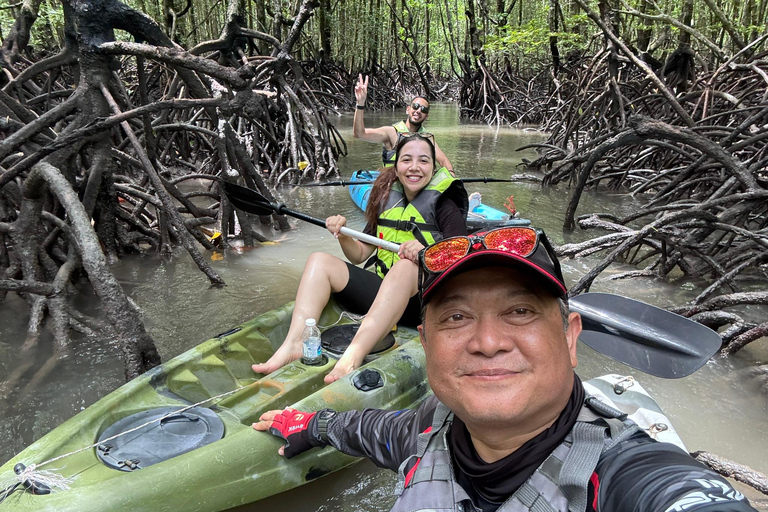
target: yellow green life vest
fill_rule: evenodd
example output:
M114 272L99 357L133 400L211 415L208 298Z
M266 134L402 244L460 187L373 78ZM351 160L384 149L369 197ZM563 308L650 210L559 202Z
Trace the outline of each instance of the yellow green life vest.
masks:
M382 153L383 167L390 167L394 165L396 161L396 153L395 148L389 149L383 146ZM411 133L406 125L405 121L400 121L392 125L398 133L402 134L406 134ZM420 133L425 131L422 125L417 132Z
M460 180L455 179L444 167L435 172L430 181L411 202L407 202L402 185L398 180L393 184L385 205L381 207L377 223L377 237L400 244L412 240L417 240L425 246L430 245L443 238L436 224L436 208L438 200L444 193L450 191L463 216L466 217L468 206L467 195ZM382 279L394 263L400 259L398 254L378 247L376 257L376 271Z

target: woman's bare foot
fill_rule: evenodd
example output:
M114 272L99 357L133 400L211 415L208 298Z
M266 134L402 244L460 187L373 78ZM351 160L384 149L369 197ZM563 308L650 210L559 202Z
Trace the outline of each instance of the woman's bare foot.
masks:
M325 376L324 381L326 384L330 384L349 374L360 366L362 361L357 361L353 355L350 352L348 348L336 364L334 368L329 374Z
M273 372L289 363L302 357L303 354L301 342L295 345L285 342L280 347L267 362L251 365L254 372L262 374L268 374Z

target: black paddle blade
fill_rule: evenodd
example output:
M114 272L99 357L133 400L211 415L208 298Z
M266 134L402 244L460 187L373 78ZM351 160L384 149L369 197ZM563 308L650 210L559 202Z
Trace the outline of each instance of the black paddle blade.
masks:
M257 215L271 215L275 209L266 198L254 190L229 182L223 182L224 191L232 204L237 208L249 213Z
M646 373L665 378L680 378L692 374L707 362L721 347L722 339L715 331L692 320L651 305L621 296L603 293L588 293L570 298L571 310L582 315L583 330L579 338L593 349L614 359Z
M358 185L365 184L372 184L375 182L372 180L367 180L365 181L338 181L322 182L302 184L298 185L300 187L317 187L340 186Z

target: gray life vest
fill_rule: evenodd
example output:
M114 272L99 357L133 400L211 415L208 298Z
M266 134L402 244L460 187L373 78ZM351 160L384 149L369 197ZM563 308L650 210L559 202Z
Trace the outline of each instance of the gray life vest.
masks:
M392 149L388 149L383 145L382 152L383 167L390 167L396 164L396 149L393 147ZM405 121L400 121L392 125L398 134L409 134L411 133ZM424 126L419 126L418 133L424 133L425 131Z
M592 397L588 397L583 405L576 423L565 439L545 460L527 481L498 508L496 512L582 512L586 510L588 497L588 485L602 453L642 429L632 422L625 419L625 414ZM417 451L402 463L399 469L395 493L398 497L391 512L440 511L474 512L479 510L473 505L467 492L457 483L452 470L447 438L448 431L454 414L440 402L435 412L432 426L418 436ZM414 457L419 461L406 475L405 469Z

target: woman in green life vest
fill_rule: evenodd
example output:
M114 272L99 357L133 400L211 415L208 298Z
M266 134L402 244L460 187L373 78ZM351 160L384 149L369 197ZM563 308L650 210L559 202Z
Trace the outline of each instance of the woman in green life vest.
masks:
M318 318L333 292L337 301L348 311L366 315L354 338L332 371L325 378L325 383L331 383L358 368L374 345L388 333L397 322L411 326L419 325L420 306L417 291L418 253L426 245L442 238L466 234L467 195L460 181L454 179L445 168L437 169L435 163L435 147L431 135L421 133L401 137L396 146L396 165L383 169L372 190L366 213L367 223L364 232L402 244L396 254L341 234L339 229L346 225L346 218L340 215L326 218L326 227L337 239L348 262L326 253L318 252L310 255L301 278L290 328L282 345L266 363L253 365L254 372L267 374L302 356L302 334L306 318ZM374 272L356 266L371 259L375 260Z

